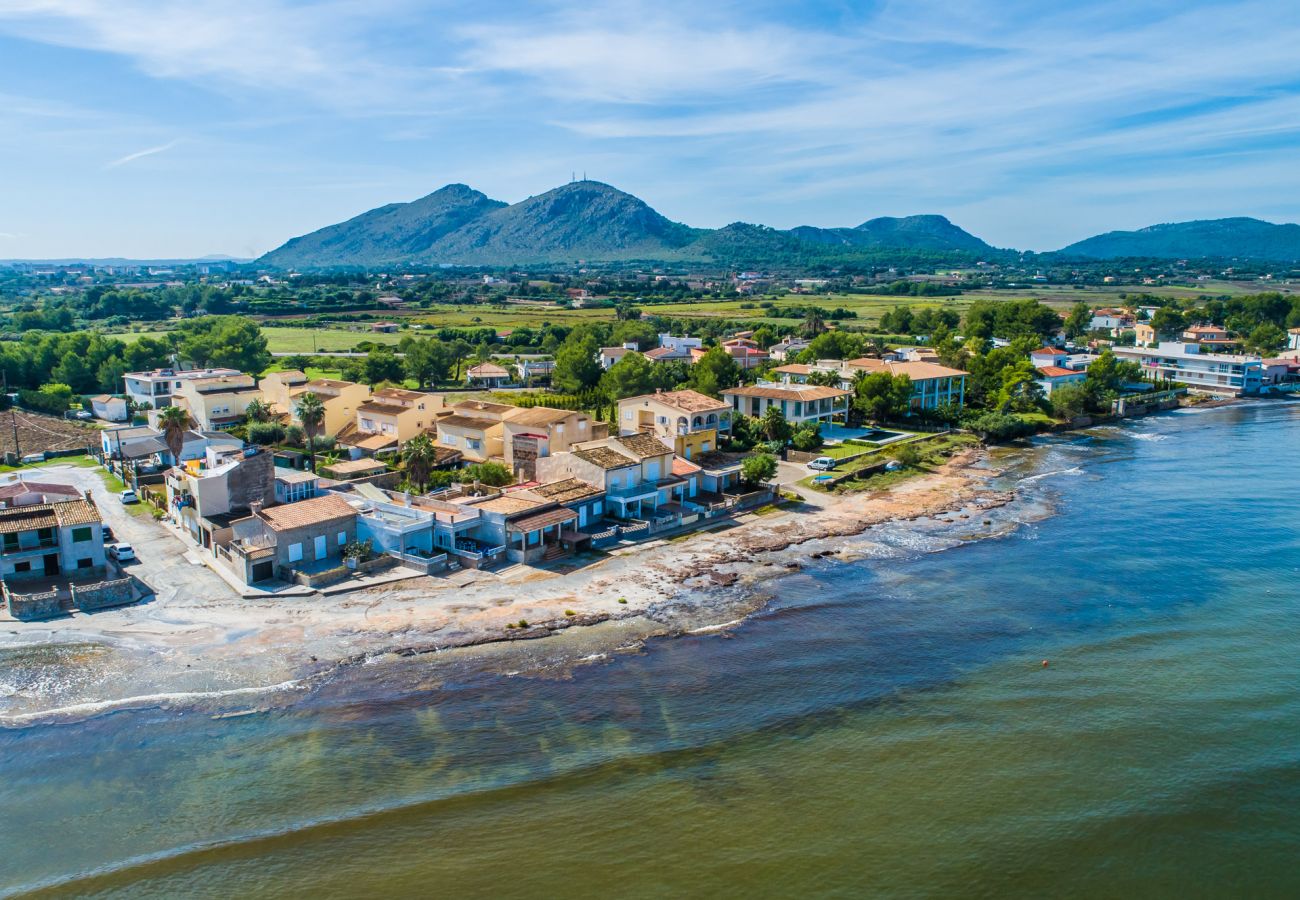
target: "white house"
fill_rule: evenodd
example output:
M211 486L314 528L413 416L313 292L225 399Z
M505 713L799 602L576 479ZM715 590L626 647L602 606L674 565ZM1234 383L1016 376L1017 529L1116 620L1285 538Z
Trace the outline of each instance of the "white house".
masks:
M108 395L99 395L91 398L92 411L96 418L106 421L115 422L124 422L128 420L128 407L125 399Z
M1190 390L1226 396L1254 395L1260 392L1263 376L1263 362L1258 356L1201 352L1198 343L1162 342L1155 348L1131 347L1114 347L1113 351L1117 358L1138 363L1144 372L1161 379L1171 379L1186 385Z

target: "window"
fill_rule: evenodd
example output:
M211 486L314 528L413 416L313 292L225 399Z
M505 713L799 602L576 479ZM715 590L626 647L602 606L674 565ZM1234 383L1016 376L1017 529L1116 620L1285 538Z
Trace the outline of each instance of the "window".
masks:
M89 527L79 527L72 530L72 539L74 543L80 543L90 541L92 537L92 529Z
M90 558L81 558L77 560L76 567L78 569L90 569L93 565L93 560Z
M340 548L346 545L347 541L347 535L346 531L342 531L337 533L337 544Z
M303 556L303 547L302 543L294 543L289 545L288 558L290 562L297 562L302 560Z
M634 411L630 409L624 412L623 417L625 421L632 421L634 418Z
M471 438L466 438L466 445L468 449L476 451L480 450L482 446L482 442L479 440Z
M31 565L29 561L16 562L14 569L15 573L31 571Z
M443 443L448 446L456 446L456 439L454 435L449 434L445 434L440 437Z

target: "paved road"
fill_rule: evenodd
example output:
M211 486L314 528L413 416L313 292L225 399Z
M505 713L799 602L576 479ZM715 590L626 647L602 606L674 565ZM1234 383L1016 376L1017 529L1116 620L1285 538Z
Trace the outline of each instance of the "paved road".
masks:
M125 570L147 584L155 593L156 599L165 602L180 594L211 599L232 598L235 594L228 584L194 557L191 550L165 526L154 521L150 515L132 516L116 494L106 488L100 475L103 470L67 465L50 465L39 468L57 480L73 484L83 491L89 489L105 523L111 527L115 540L129 543L136 551L137 561L124 566Z

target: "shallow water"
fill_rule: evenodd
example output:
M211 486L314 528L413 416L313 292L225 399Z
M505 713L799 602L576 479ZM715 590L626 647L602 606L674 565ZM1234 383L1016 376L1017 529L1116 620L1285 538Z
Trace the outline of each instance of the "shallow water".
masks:
M567 663L587 652L579 635L444 659L382 659L301 692L287 705L214 719L214 707L123 710L63 724L44 722L0 732L0 886L15 893L40 885L69 896L478 894L500 897L621 895L1295 896L1300 888L1300 710L1295 587L1300 558L1295 470L1300 458L1300 406L1278 403L1181 413L1047 441L1001 460L1025 499L986 517L883 527L838 543L854 561L823 561L759 587L773 602L738 626L650 642L642 653L609 653L574 669ZM502 677L501 665L542 675Z

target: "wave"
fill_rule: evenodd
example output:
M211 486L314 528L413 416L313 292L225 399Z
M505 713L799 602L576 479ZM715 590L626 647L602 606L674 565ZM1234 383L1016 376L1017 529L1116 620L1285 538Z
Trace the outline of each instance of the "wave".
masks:
M239 696L259 695L281 691L305 689L306 683L302 680L291 680L272 685L235 688L213 691L194 691L148 694L108 700L91 701L34 712L0 716L0 727L22 727L49 722L67 723L110 712L126 709L170 706L178 703L191 704L205 700Z
M720 631L740 625L744 623L745 619L736 619L727 622L711 625L703 626L688 630L684 633L692 635L712 633Z
M1035 482L1045 478L1063 475L1079 475L1084 474L1083 468L1079 466L1073 466L1073 467L1045 472L1023 477L1018 482L1022 484Z

